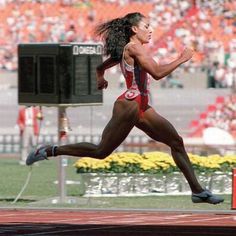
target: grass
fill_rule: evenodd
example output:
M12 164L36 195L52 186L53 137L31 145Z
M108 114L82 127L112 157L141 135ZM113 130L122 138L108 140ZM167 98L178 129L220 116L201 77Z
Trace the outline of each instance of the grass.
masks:
M32 199L39 199L52 197L58 195L58 187L54 182L58 180L58 164L56 160L51 160L49 161L41 162L37 165L33 167L31 176L30 181L27 187L22 196L23 198ZM24 184L30 170L30 167L18 165L18 160L10 158L0 158L0 199L9 198L13 198L17 196ZM69 160L68 166L66 171L67 173L67 179L78 180L78 175L73 165L74 160ZM77 186L70 186L68 189L68 194L77 196L81 194Z
M31 177L28 185L18 201L14 205L12 203L21 190L27 178L30 168L25 166L20 166L17 159L9 158L0 158L0 207L62 207L85 208L113 208L156 209L204 210L231 210L231 195L224 195L225 199L225 202L219 205L201 204L193 204L191 201L190 196L166 196L124 197L83 197L82 194L84 191L83 186L73 185L67 185L67 200L71 200L70 204L66 203L58 204L53 204L51 199L55 199L59 194L58 187L55 181L58 180L58 159L41 162L36 166L33 167ZM75 159L69 159L66 169L66 179L69 180L79 181L81 179L73 166Z

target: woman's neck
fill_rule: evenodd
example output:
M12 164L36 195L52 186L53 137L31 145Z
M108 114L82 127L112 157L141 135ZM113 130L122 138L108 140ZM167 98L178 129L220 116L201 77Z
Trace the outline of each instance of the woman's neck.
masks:
M133 35L130 39L130 43L133 43L142 45L143 44L139 41L141 40L139 40L134 36Z

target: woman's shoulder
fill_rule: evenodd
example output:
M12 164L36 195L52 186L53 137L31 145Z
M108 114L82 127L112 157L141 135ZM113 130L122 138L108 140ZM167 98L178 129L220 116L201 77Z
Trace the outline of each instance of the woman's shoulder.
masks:
M132 42L128 42L130 43L126 44L126 51L127 49L129 53L132 54L136 54L141 52L141 50L142 52L144 48L143 47L141 44L139 44Z

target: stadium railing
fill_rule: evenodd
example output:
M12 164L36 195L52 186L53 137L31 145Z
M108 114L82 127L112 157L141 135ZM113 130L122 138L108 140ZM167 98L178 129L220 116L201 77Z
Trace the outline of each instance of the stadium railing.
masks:
M115 151L120 152L136 152L141 154L147 151L157 151L170 152L170 148L165 145L154 141L143 135L129 135L126 139ZM236 148L235 145L206 145L201 138L195 139L187 138L184 139L185 145L187 152L191 153L204 155L215 154L223 154L235 151ZM0 155L4 155L8 154L15 155L19 155L21 148L21 143L20 136L16 134L0 134ZM66 142L67 143L87 142L98 143L101 137L100 135L83 134L74 135L68 135ZM55 134L44 134L39 136L38 145L53 144L57 145L58 141L58 136Z

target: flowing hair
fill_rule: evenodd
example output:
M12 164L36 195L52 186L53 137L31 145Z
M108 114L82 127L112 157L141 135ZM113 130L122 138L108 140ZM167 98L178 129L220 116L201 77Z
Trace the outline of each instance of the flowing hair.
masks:
M95 34L102 37L104 44L105 55L110 56L116 61L120 61L123 53L124 47L130 40L130 37L135 34L132 30L132 26L137 26L140 21L141 21L143 17L145 16L138 12L133 12L135 13L130 13L125 16L121 18L117 18L101 24L96 27L95 30Z

